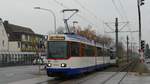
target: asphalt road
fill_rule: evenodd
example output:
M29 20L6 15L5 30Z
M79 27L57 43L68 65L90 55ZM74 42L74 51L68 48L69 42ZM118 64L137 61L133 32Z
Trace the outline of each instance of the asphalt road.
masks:
M46 76L46 73L43 69L41 72L41 69L39 74L39 66L19 66L15 67L6 67L0 68L0 84L103 84L103 81L107 80L111 75L115 73L113 70L113 72L109 71L116 68L113 68L107 69L103 71L99 71L91 73L87 75L81 76L75 78L63 79L63 78L61 79L49 77ZM123 80L121 84L149 84L150 82L150 76L149 74L140 76L138 73L134 73L130 72L124 80ZM125 74L125 72L121 72L115 77L111 79L106 83L104 84L117 84L118 80ZM147 65L149 68L150 70L150 64L147 64Z
M36 78L40 78L43 77L41 78L46 77L43 79L48 78L46 75L45 71L41 71L41 69L39 74L39 66L35 65L37 66L20 66L10 67L6 67L0 68L0 84L7 84L20 81L25 80ZM32 84L34 83L30 83L28 84Z

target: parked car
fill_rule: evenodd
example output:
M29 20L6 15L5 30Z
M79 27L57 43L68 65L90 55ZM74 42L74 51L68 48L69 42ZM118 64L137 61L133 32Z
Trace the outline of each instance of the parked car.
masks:
M150 63L150 59L148 58L146 59L145 60L146 63Z

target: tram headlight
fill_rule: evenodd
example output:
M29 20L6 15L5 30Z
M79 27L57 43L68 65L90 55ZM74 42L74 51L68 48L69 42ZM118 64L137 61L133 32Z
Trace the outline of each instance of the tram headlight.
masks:
M62 62L61 67L67 67L67 64L63 63Z
M50 63L48 63L47 66L50 67L53 65Z

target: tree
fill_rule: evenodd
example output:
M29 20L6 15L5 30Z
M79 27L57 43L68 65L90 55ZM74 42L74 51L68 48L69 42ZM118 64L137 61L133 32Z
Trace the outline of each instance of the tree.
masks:
M112 42L112 38L111 38L107 36L97 35L96 37L96 41L100 43L105 45L106 46L110 46Z
M96 37L95 31L90 29L91 28L85 28L84 30L80 30L78 33L78 34L87 38L91 40L94 40Z
M61 26L57 28L56 32L59 34L64 34L65 32L65 28Z
M124 46L122 42L119 42L118 45L118 50L119 56L122 60L125 55L125 51ZM130 50L129 49L129 51L130 51Z
M62 34L66 33L66 31L65 27L59 26L61 27L58 27L56 31L58 34ZM75 33L77 29L75 29L75 27L70 26L69 29L71 33Z
M146 57L150 58L150 51L149 46L150 45L146 44L145 51L144 53Z

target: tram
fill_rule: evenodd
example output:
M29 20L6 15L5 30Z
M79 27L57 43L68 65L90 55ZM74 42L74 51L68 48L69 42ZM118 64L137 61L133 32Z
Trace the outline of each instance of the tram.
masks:
M86 38L76 34L54 34L56 35L52 35L48 36L47 46L47 59L48 61L46 69L47 71L47 75L51 77L71 76L75 76L80 74L93 71L97 69L102 69L109 66L111 63L116 62L111 60L115 60L115 57L110 57L112 56L110 52L110 48L102 46L102 45L93 41L89 40Z

